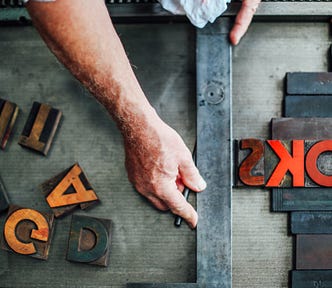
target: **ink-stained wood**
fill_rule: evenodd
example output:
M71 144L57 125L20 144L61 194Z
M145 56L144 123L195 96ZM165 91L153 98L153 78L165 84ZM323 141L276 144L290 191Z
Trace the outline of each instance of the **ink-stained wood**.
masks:
M332 194L330 188L294 188L290 189L284 188L274 188L272 191L272 211L278 212L287 211L308 211L312 210L323 211L327 211L332 210Z
M286 94L307 95L311 95L315 94L320 95L327 95L332 94L332 73L328 72L296 72L292 73L287 73L286 78Z
M266 140L265 159L265 177L266 187L304 187L304 140L280 141L282 140Z
M5 187L4 183L1 177L0 178L0 213L8 209L9 205L9 200L6 188Z
M332 129L328 129L332 124L332 118L273 118L271 121L272 139L289 140L295 139L316 140L332 139Z
M85 209L99 203L98 197L93 189L84 172L78 163L76 163L59 174L40 185L41 190L43 195L45 195L45 199L55 216L58 217L65 215L73 211L78 205L81 209Z
M73 215L71 225L67 253L67 260L75 262L85 263L93 265L105 266L109 266L109 260L111 241L111 220L90 217L78 215Z
M312 211L306 212L292 212L291 215L290 226L292 234L332 234L332 212L328 211L324 212Z
M305 143L306 158L305 162L306 170L307 175L305 180L306 184L305 187L315 187L319 186L324 187L332 187L332 140L313 141L307 140Z
M0 145L1 149L5 149L8 140L10 136L16 120L19 110L18 106L16 104L0 98Z
M264 181L264 141L257 139L243 139L234 141L235 145L236 158L235 163L236 167L235 168L236 171L235 184L237 187L244 186L263 186L265 182Z
M294 288L332 288L332 270L295 270L291 271L291 287Z
M332 234L297 234L296 237L296 269L299 270L332 269L332 260L331 256L332 252Z
M310 118L315 117L331 117L332 105L332 95L286 95L284 98L284 117L306 117Z
M62 116L62 112L57 109L53 108L49 105L36 102L34 102L27 120L18 142L22 146L34 150L41 153L46 156L48 153L50 148L57 129Z
M9 211L4 226L4 230L2 242L2 249L16 253L21 255L25 255L44 260L48 258L49 251L54 227L54 218L53 214L44 213L30 208L23 208L16 206L10 206Z

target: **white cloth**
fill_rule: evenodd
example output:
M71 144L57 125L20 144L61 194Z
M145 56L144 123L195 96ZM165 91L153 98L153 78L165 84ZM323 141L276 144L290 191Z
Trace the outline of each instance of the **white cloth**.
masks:
M194 26L202 28L209 22L214 22L216 18L220 16L227 8L227 4L232 0L158 0L164 8L174 14L181 15L186 15Z

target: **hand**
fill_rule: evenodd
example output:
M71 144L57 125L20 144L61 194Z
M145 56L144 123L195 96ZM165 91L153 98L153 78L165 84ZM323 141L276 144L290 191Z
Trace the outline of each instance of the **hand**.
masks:
M146 197L156 208L165 211L169 209L175 214L181 216L189 225L192 228L196 227L198 219L197 213L194 209L185 199L182 194L185 185L195 192L203 191L206 187L206 183L200 175L192 160L191 153L185 145L181 138L175 131L159 119L157 126L154 122L153 127L146 127L141 131L137 131L136 136L131 133L131 137L125 137L126 166L129 179L135 186L139 193Z
M261 0L243 0L241 8L236 18L235 23L230 33L230 40L233 45L237 45L247 30L258 7Z

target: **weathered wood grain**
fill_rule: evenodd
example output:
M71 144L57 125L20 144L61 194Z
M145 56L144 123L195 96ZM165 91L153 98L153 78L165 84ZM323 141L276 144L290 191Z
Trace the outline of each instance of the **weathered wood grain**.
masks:
M0 145L1 149L5 149L7 143L10 136L18 115L19 109L17 105L6 100L0 98Z
M36 102L34 102L27 120L18 142L22 146L36 151L41 153L46 156L51 146L54 136L59 124L60 120L62 116L62 112L57 109L53 108L49 105Z
M48 258L49 251L54 227L54 218L53 214L44 213L30 208L23 208L16 206L10 206L9 211L4 226L4 230L2 244L2 249L14 252L21 255L25 255L44 260Z
M40 187L43 195L45 195L45 199L55 215L56 218L67 214L73 211L78 206L83 209L93 206L99 203L99 199L79 164L76 163L59 174L41 184Z
M306 212L292 212L291 215L290 226L292 234L332 234L332 212L328 211L321 212L313 211Z
M109 260L111 241L111 220L107 219L102 219L79 215L73 215L70 229L67 253L67 260L75 262L85 263L93 265L105 266L109 266Z

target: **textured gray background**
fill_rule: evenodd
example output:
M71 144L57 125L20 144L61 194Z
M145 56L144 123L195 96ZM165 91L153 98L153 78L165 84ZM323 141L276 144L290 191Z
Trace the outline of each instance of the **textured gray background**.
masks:
M195 233L185 226L180 229L173 228L173 218L170 214L158 212L134 191L127 179L123 163L124 157L121 136L105 111L69 74L53 57L31 27L0 27L0 97L16 102L21 109L13 135L5 152L0 151L0 173L8 189L12 202L19 205L49 211L47 206L36 186L77 161L81 164L103 204L81 214L112 219L114 223L110 267L104 268L66 262L65 257L70 221L70 216L57 221L55 234L50 251L49 260L45 262L0 251L0 287L65 287L124 287L125 282L195 282L196 271L195 258ZM269 138L269 122L271 118L281 116L284 74L289 71L326 71L327 63L326 53L329 45L328 25L321 23L254 23L247 35L233 53L233 127L234 138L256 137ZM190 147L194 145L195 131L195 34L192 27L184 24L162 25L117 25L118 29L136 73L147 95L162 117L178 131ZM256 287L287 287L288 270L291 269L292 238L287 235L287 218L285 214L273 214L269 212L269 192L261 189L235 189L233 195L233 288ZM63 111L64 117L49 155L44 157L22 148L16 143L33 101L47 102ZM1 232L5 214L0 215Z

